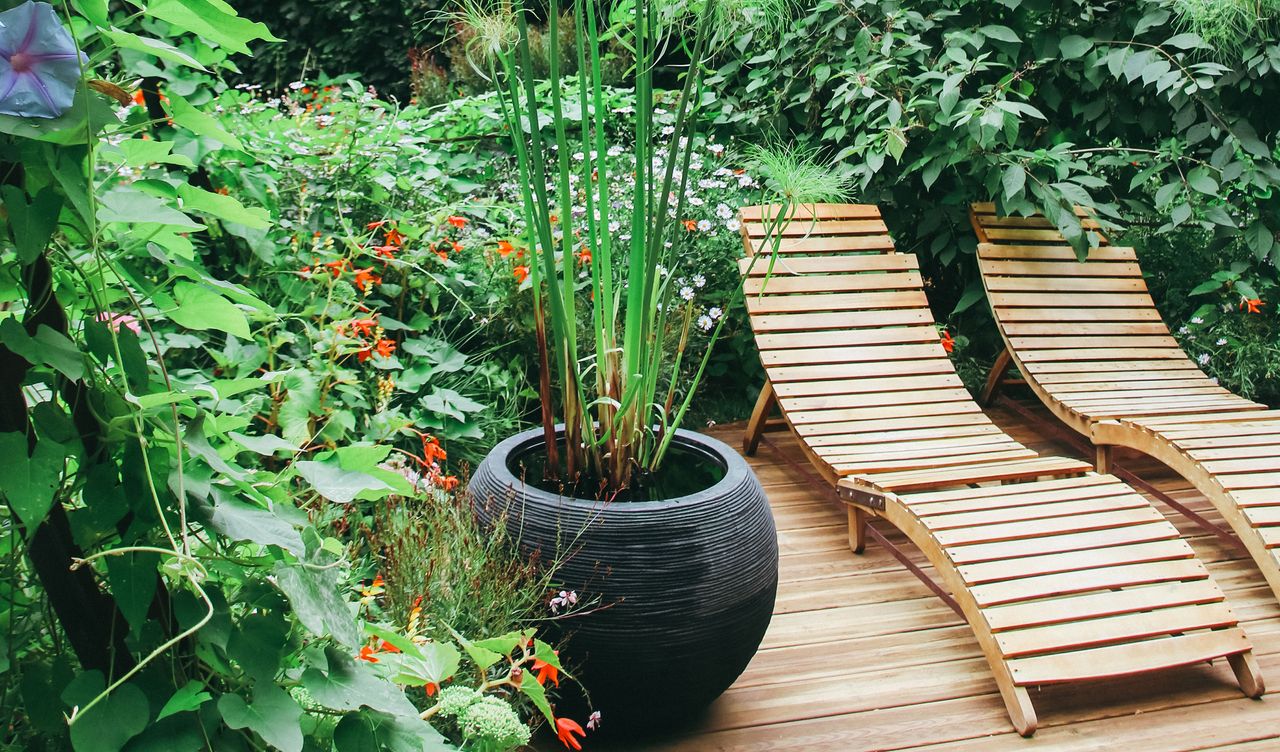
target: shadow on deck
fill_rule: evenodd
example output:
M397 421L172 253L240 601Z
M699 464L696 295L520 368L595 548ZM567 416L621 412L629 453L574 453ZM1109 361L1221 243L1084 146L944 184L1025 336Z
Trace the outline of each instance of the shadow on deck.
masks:
M886 552L872 543L862 556L847 549L845 515L831 492L813 483L791 463L809 467L789 433L771 433L751 462L769 494L780 535L781 579L774 619L759 653L738 681L691 727L642 744L592 744L594 750L782 751L931 750L1162 750L1280 750L1280 699L1244 699L1225 661L1106 682L1045 687L1033 695L1042 725L1032 741L1014 734L981 651L964 622ZM1248 559L1154 499L1157 507L1184 533L1223 590L1253 642L1262 672L1280 687L1280 607ZM1211 521L1222 523L1218 513L1188 484L1151 460L1119 456L1129 469ZM998 407L990 412L999 425L1018 440L1042 452L1079 457L1072 447L1046 442L1053 417L1035 408L1039 421ZM741 424L709 431L739 447ZM906 547L905 537L882 523L874 523L891 541ZM929 571L924 557L909 549L914 561Z

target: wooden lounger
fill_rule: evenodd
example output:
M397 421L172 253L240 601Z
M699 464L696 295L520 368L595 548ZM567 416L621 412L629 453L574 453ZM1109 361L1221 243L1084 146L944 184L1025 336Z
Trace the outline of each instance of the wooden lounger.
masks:
M1043 217L1015 218L996 217L992 204L974 204L971 216L980 241L978 253L983 281L1010 358L1034 392L1064 422L1098 446L1097 470L1108 471L1112 446L1131 447L1161 460L1195 485L1215 505L1254 560L1276 595L1280 598L1280 412L1230 393L1201 371L1180 348L1162 320L1147 289L1133 249L1105 244L1091 250L1084 264Z
M761 251L761 206L742 211L746 302L768 380L745 444L752 449L775 404L811 461L847 503L852 550L863 550L866 516L880 517L903 532L926 556L977 637L1016 730L1030 736L1038 725L1027 688L1046 684L1112 677L1227 657L1246 695L1258 697L1264 689L1248 640L1208 572L1176 530L1145 499L1115 477L1093 473L1088 464L1062 457L1042 457L1001 432L970 398L939 341L914 255L896 254L875 206L820 205L802 210L788 225L770 274L769 257L750 258Z

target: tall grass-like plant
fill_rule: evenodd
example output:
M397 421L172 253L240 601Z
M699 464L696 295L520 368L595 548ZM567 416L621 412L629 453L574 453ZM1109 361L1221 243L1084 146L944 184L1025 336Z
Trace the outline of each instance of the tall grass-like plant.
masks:
M665 457L706 366L711 347L694 368L684 361L691 310L664 271L678 266L685 199L708 58L744 27L767 27L787 17L781 0L629 0L603 7L590 0L575 6L576 82L561 75L567 64L554 49L549 62L551 102L545 105L536 95L526 14L503 1L463 0L454 18L467 32L471 63L491 77L500 94L519 169L541 373L539 387L548 455L547 476L580 489L593 482L602 498L632 486L638 475L656 470ZM618 43L634 55L634 175L613 175L606 152L604 89L601 72L602 44ZM761 150L755 157L779 162L774 184L794 189L786 201L813 200L814 186L825 196L832 183L817 167L804 176L795 167L810 165L803 153ZM655 70L668 59L687 61L674 108L674 124L665 134L656 114ZM630 206L614 206L609 197L609 185L620 179L634 184ZM550 0L547 33L555 38L563 18L560 0ZM588 269L587 295L579 294L578 260ZM566 103L565 89L577 85L577 102ZM575 198L585 201L585 214L574 216ZM712 334L713 343L724 323L722 317ZM563 441L555 435L563 422ZM679 375L692 371L683 385Z

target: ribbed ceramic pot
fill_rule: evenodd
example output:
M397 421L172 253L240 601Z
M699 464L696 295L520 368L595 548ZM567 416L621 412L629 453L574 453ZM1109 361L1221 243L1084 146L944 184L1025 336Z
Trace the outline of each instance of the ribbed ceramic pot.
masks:
M772 614L778 579L778 546L774 523L762 486L742 457L721 441L689 431L679 430L674 440L685 450L724 467L723 479L703 491L669 500L613 503L559 496L525 483L520 476L521 459L546 447L542 429L538 428L511 437L494 448L477 469L469 486L475 511L486 525L502 520L523 550L545 562L561 562L554 579L564 588L576 590L584 601L599 603L581 615L559 622L568 636L566 651L593 703L613 729L688 718L721 694L743 671L760 644Z

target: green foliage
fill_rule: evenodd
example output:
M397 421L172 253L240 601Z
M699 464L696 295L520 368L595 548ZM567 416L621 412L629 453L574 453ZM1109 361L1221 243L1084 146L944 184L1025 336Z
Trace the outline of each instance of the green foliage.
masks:
M863 200L883 204L901 247L923 252L944 267L961 265L938 279L939 300L962 309L981 299L971 258L975 243L964 213L971 200L994 200L1003 214L1044 211L1079 250L1089 242L1070 209L1077 204L1114 223L1120 216L1156 219L1161 233L1193 225L1222 237L1243 237L1259 259L1280 260L1280 208L1269 198L1280 182L1275 155L1276 122L1256 103L1276 98L1280 46L1263 34L1244 36L1238 60L1218 59L1210 42L1198 34L1189 3L1131 3L947 0L904 6L867 0L823 0L795 20L779 38L742 36L728 52L711 84L718 91L721 123L738 130L788 133L825 150L856 176Z

